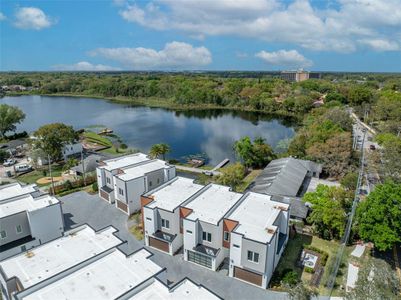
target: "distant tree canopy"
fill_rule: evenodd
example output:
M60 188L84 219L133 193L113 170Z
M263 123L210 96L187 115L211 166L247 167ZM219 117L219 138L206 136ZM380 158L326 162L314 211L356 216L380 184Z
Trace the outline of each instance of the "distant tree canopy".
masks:
M238 163L234 163L236 164L231 164L225 167L220 170L222 174L217 181L221 184L229 186L234 189L241 183L245 175L245 168L242 164Z
M48 124L41 127L36 131L34 133L34 139L32 139L33 148L41 150L44 154L49 155L52 160L59 160L62 156L62 149L65 144L73 143L77 139L77 135L72 126L68 126L62 123L51 123L53 124Z
M396 242L401 242L401 184L397 184L392 182L387 182L381 185L377 185L374 190L370 193L366 199L359 204L356 216L357 226L360 237L366 241L370 241L374 243L376 248L381 251L391 249Z
M25 114L18 107L12 106L5 104L0 104L0 138L4 138L7 132L16 130L16 125L22 122L25 118Z

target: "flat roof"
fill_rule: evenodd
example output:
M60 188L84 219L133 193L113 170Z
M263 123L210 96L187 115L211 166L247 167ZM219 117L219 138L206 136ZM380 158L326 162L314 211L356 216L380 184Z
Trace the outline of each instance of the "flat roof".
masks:
M275 229L276 227L274 224L280 212L279 206L288 209L289 205L278 202L272 201L270 195L267 195L251 192L245 195L239 206L226 218L240 222L238 225L233 231L237 233L242 234L247 238L264 243L270 242L270 241L274 234L268 232L267 229Z
M53 196L47 195L40 196L35 198L29 194L20 197L2 201L0 203L0 218L2 218L18 213L25 211L32 211L46 207L54 204L59 203L59 200Z
M186 217L189 219L194 220L199 219L199 220L217 225L218 223L225 215L237 202L242 196L242 194L230 191L230 187L214 184L210 184L204 191L195 197L192 201L184 206L193 210L193 212Z
M134 154L128 155L103 161L104 165L99 167L105 169L109 171L115 170L121 168L122 168L135 164L148 160L150 160L147 156L146 154L140 153L136 153Z
M65 233L65 236L32 249L27 252L12 257L5 260L0 263L5 275L9 278L14 276L18 277L25 290L33 285L43 281L102 252L121 244L121 240L117 238L114 234L117 230L110 226L103 230L96 232L88 226L84 225Z
M127 256L117 249L113 249L109 254L61 279L38 290L25 297L24 299L47 299L51 300L56 299L115 299L162 271L163 269L148 258L152 255L149 251L142 249L130 256Z
M184 202L193 195L205 186L199 184L195 184L193 179L186 178L182 177L176 177L172 180L171 180L162 186L152 191L148 192L145 196L153 198L153 201L146 206L154 209L156 207L170 211L172 211Z
M13 183L2 186L0 186L0 201L6 200L7 199L24 195L32 193L37 191L36 186L35 184L27 185L21 185L20 183L16 182L17 183Z
M215 295L205 288L201 286L197 285L188 279L185 279L170 289L159 281L155 280L153 283L130 298L130 300L149 299L159 300L166 299L171 299L186 300L190 298L194 300L199 299L221 299Z
M121 170L125 173L121 173L116 176L122 180L126 181L140 177L141 177L150 172L170 167L165 161L159 160L149 160L144 163L126 167Z

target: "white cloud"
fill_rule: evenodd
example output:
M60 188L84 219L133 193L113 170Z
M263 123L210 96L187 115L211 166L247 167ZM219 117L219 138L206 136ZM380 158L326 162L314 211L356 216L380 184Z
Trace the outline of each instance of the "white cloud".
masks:
M175 69L187 69L196 68L208 65L212 62L212 56L209 50L204 47L194 47L191 45L186 43L173 41L175 42L167 43L163 49L158 51L154 49L138 47L139 48L99 48L92 51L89 54L93 56L101 56L105 58L119 62L125 66L125 68L140 69L164 69L168 68Z
M381 39L379 38L377 39L365 39L359 40L360 43L368 46L374 50L377 51L396 51L401 49L401 47L399 43L385 39Z
M49 27L54 24L54 21L41 10L41 9L33 7L22 7L17 10L15 16L15 20L14 25L18 28L23 29L27 29L40 30Z
M295 0L291 2L276 0L206 0L198 1L176 0L154 0L143 5L126 3L124 8L120 10L120 14L125 20L158 30L179 30L193 37L229 35L261 39L266 41L291 43L308 49L344 52L352 52L361 47L370 47L376 50L381 49L375 45L378 44L362 42L366 39L375 40L379 39L388 40L389 44L400 44L396 37L401 32L401 0L338 0L335 6L329 6L318 9L312 6L308 0ZM395 46L381 48L382 51L395 49Z
M100 64L95 65L85 61L82 61L75 64L68 65L64 64L58 65L53 66L53 69L63 71L110 71L119 70L121 69L109 66Z
M295 50L280 50L273 52L261 51L255 54L255 56L261 59L271 65L280 66L290 67L295 68L304 68L309 67L313 65L312 61L306 58L297 51Z
M7 18L1 11L0 14L0 21L6 20Z

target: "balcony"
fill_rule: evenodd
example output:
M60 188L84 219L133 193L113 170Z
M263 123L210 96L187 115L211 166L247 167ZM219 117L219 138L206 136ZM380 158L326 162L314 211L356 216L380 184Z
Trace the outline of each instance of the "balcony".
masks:
M197 246L193 248L193 250L202 254L210 256L216 258L218 254L220 250L221 249L217 249L210 247L206 246L202 244L198 244Z
M154 233L153 234L154 237L161 240L165 241L169 243L173 242L173 241L177 235L175 235L163 232L159 230Z

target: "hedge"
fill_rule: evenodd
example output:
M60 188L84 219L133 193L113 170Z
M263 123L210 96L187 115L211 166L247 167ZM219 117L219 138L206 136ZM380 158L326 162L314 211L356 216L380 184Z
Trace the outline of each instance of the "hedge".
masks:
M309 245L303 245L303 248L316 252L320 254L321 254L320 261L321 265L324 266L326 265L328 258L328 253L316 247Z

